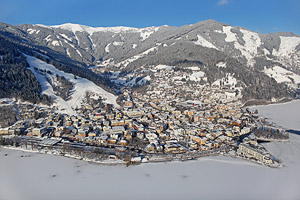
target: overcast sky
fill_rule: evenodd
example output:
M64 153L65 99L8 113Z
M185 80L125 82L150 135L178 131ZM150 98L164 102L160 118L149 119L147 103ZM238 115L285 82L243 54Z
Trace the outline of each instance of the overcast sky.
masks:
M179 0L81 0L0 0L0 21L14 25L27 23L34 24L56 25L66 23L74 23L97 27L120 26L142 27L166 25L177 26L181 26L187 24L193 24L203 20L212 19L235 26L240 26L263 33L272 32L293 32L300 35L300 0Z

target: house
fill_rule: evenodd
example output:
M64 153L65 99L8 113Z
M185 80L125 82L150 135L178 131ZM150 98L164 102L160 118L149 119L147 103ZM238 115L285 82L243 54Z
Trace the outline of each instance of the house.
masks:
M108 144L116 144L117 142L117 140L115 139L109 138L107 141Z
M189 141L189 143L188 143L190 148L196 149L198 147L198 143L193 141Z
M131 158L131 163L136 164L137 164L141 163L142 159L141 157L135 157Z
M100 144L106 145L107 143L108 136L106 135L102 135L104 134L101 135L97 138Z
M111 120L111 126L124 126L125 125L125 121L123 120Z
M41 136L47 133L47 128L45 127L41 128L33 128L32 133L34 136Z
M55 137L61 137L63 134L61 130L57 131L55 131L54 134Z
M0 135L8 135L9 133L9 128L0 128Z
M172 153L174 154L183 153L187 150L179 144L177 143L169 143L165 145L165 153Z
M234 120L236 121L232 121L231 124L231 125L236 126L240 126L241 125L241 121L239 120Z
M207 138L206 137L202 137L196 136L192 135L194 136L191 136L191 140L199 144L200 145L204 145L207 140Z
M86 137L87 135L87 131L83 129L79 129L78 132L78 136L81 137Z
M96 132L92 132L88 133L88 136L91 137L96 137L97 133L96 135Z
M106 114L106 118L110 120L113 120L114 118L114 114L110 113L112 114Z
M112 128L112 132L116 134L122 134L125 130L124 126L113 126Z
M126 146L127 145L127 141L123 139L119 141L121 142L119 144L122 146Z
M126 108L130 108L133 107L133 102L131 101L125 101L124 104L125 109Z
M137 137L140 139L144 139L144 132L137 132Z
M251 129L248 127L244 127L244 128L240 130L240 135L242 135L250 133Z
M144 150L149 153L154 153L156 149L155 144L153 143L151 143L147 145Z

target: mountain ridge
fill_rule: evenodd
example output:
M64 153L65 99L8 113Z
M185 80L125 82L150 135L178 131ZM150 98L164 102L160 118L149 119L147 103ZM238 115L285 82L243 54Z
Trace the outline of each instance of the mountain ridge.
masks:
M76 26L81 26L87 28L99 29L98 33L99 32L101 32L101 29L106 30L104 29L110 30L114 28L120 28L136 30L152 28L165 27L174 27L178 28L182 27L189 26L206 23L220 23L224 25L231 26L231 25L227 23L219 22L213 19L207 19L209 20L200 21L194 24L190 24L179 26L172 26L165 24L166 25L152 26L141 27L127 26L120 25L116 26L91 26L83 24L71 23L67 22L67 23L53 25L37 24L26 24L28 23L16 25L15 26L29 25L38 26L46 28L60 28L65 29L61 27L64 27L65 25ZM286 31L288 32L282 31L266 33L262 33L258 31L254 31L245 27L241 26L232 26L238 28L242 28L250 31L255 32L262 35L275 34L293 36L300 37L297 33ZM68 30L66 27L65 30ZM0 23L4 23L2 22L0 22ZM122 32L122 30L119 31Z
M179 27L164 26L140 28L126 27L91 27L83 25L73 24L69 23L61 25L49 26L42 26L42 28L48 28L55 33L62 34L66 36L62 39L56 38L55 40L50 38L42 38L53 42L45 45L58 49L59 47L63 47L66 52L67 45L72 46L78 46L75 53L79 56L72 55L71 58L76 60L85 62L88 65L97 64L95 60L100 62L102 58L106 60L110 57L109 47L106 47L111 43L108 38L107 43L102 41L107 37L116 37L113 44L110 48L114 46L121 46L127 48L127 45L131 45L135 49L140 46L147 46L147 48L142 48L138 49L137 53L142 53L143 50L146 50L154 46L153 41L151 45L140 45L127 41L132 38L136 41L142 42L146 40L149 41L152 37L156 37L154 40L158 42L174 40L178 39L178 40L182 39L181 36L191 37L190 41L196 40L197 35L189 36L190 33L196 30L202 38L207 41L206 44L211 43L220 50L224 47L230 46L230 44L225 44L217 39L208 37L217 37L216 34L224 34L224 27L230 27L230 30L227 30L227 33L231 34L233 30L238 37L236 38L237 44L245 44L241 35L241 31L248 31L252 33L252 35L258 34L260 38L264 39L263 43L268 43L268 37L270 37L274 40L279 37L300 37L296 35L297 34L284 32L263 34L251 31L245 28L236 26L231 26L227 24L217 22L214 20L207 20L191 25L187 25ZM23 25L19 25L24 32L29 30L29 34L36 34L37 31L31 28L24 29ZM120 55L127 57L123 54L128 54L127 58L133 55L127 52L122 51ZM120 34L131 34L131 36L123 41L124 37ZM157 31L161 36L168 35L168 37L163 37L159 38L156 33ZM74 35L65 35L63 31L70 32ZM83 52L88 52L88 55L81 56ZM101 43L97 38L97 33L101 38ZM111 55L121 61L122 57L118 58L114 55ZM69 40L70 41L65 44L63 40ZM69 39L73 37L71 36L75 37L75 41ZM80 57L86 57L83 61ZM213 44L213 41L220 44ZM278 44L275 49L279 49ZM41 25L32 25L36 27ZM233 40L226 43L234 42ZM88 36L84 34L88 32ZM67 51L71 51L72 47ZM44 43L41 39L40 42ZM216 33L210 33L214 31ZM208 30L210 30L208 35Z
M297 34L287 32L262 34L244 28L223 23L211 19L194 24L177 27L171 26L164 26L140 28L128 27L92 27L69 23L51 26L26 24L14 26L6 24L0 24L0 32L5 34L13 40L18 40L26 44L39 46L36 51L40 48L42 53L54 59L58 57L47 50L42 50L46 48L53 50L66 62L74 62L83 68L91 69L102 77L102 72L118 72L118 79L125 79L128 83L138 77L142 79L148 75L144 71L152 66L165 65L170 65L183 68L187 66L196 65L206 72L208 85L228 74L233 74L240 84L244 85L245 99L258 98L271 100L274 96L276 99L294 94L300 82L298 75L300 74L300 38ZM254 82L247 80L246 76L259 79ZM226 67L217 67L220 63L227 63ZM112 77L104 75L111 80ZM279 69L280 73L275 70Z

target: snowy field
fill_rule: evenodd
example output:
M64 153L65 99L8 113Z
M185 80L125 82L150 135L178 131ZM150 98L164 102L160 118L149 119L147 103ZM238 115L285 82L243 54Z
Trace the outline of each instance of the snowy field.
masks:
M284 167L278 169L263 166L239 159L219 156L215 157L205 157L194 161L150 164L144 164L137 166L106 166L98 165L63 157L26 152L11 150L0 148L0 200L50 200L105 199L161 199L165 200L202 199L210 200L214 199L273 200L300 200L300 194L300 155L300 136L290 133L290 143L271 143L265 144L272 154L283 161ZM258 107L260 113L265 113L281 125L290 128L295 128L299 127L298 119L292 119L287 125L285 119L300 108L300 100L285 104ZM285 107L284 112L280 111L280 107Z

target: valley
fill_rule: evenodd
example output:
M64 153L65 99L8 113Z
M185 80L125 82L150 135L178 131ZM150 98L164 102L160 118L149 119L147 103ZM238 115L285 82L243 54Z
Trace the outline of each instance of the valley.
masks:
M260 34L241 27L237 27L211 20L207 20L195 24L178 27L165 26L140 28L122 27L91 27L70 23L52 26L23 24L17 26L1 23L0 41L3 47L1 51L2 103L4 107L11 104L15 105L15 119L9 118L11 122L1 128L2 144L48 153L68 156L100 163L138 164L143 162L181 160L187 160L211 154L233 156L251 160L272 167L280 167L282 163L265 149L258 141L288 141L288 135L283 128L271 124L243 106L246 102L255 100L270 103L299 98L299 36L289 33ZM19 79L26 80L26 75L31 77L22 89ZM12 82L16 87L8 89ZM25 93L23 88L31 91Z

